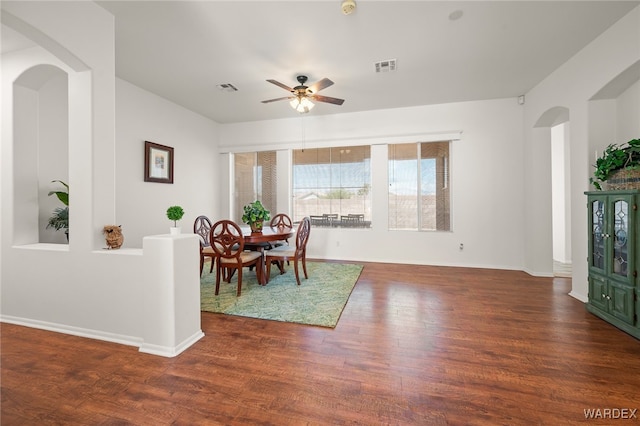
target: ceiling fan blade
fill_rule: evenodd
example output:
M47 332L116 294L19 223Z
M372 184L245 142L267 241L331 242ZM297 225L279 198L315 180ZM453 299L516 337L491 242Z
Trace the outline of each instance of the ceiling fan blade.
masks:
M319 95L313 95L308 98L320 102L333 103L331 104L341 105L344 103L344 99L342 99L331 97Z
M269 103L277 101L293 99L293 96L289 96L287 97L283 97L277 98L261 101L263 103Z
M268 79L266 81L278 86L290 92L293 92L293 89L289 87L284 84L277 81L276 80Z
M309 86L308 90L312 93L314 94L321 90L330 86L334 84L331 80L327 78L323 78L323 79Z

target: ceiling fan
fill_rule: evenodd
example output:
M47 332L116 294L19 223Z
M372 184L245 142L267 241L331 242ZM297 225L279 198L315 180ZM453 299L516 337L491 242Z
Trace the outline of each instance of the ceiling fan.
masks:
M293 95L262 101L262 103L268 103L283 100L290 100L290 104L294 109L300 113L308 113L315 105L310 101L315 101L329 103L337 105L342 105L344 101L343 99L319 95L318 96L317 92L334 84L330 79L324 78L310 86L306 86L307 76L301 75L296 77L299 85L291 88L284 84L272 79L265 80L288 91Z

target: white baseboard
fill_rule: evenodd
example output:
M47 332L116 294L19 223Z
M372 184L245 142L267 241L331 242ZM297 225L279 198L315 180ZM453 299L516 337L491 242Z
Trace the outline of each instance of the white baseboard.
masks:
M532 276L537 277L553 278L554 276L553 272L549 272L535 271L526 268L522 271Z
M568 295L584 303L587 303L588 301L588 297L582 294L571 291Z
M152 344L144 343L141 344L139 350L141 352L160 356L169 357L173 357L177 356L204 336L204 333L200 330L199 330L181 343L174 347L156 345Z
M105 332L66 325L36 320L32 319L22 318L4 315L0 315L0 322L2 322L60 333L99 340L131 346L139 347L143 342L141 338Z
M203 332L199 330L191 336L175 347L169 347L149 344L145 344L142 338L128 336L88 329L30 319L16 317L5 315L0 315L0 322L2 322L59 333L105 341L130 346L138 347L140 352L152 354L167 357L173 357L177 356L204 336Z

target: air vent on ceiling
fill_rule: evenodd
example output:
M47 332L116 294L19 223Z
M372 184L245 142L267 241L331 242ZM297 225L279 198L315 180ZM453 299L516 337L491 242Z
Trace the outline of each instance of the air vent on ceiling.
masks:
M238 90L233 84L227 83L225 84L220 84L216 86L219 90L229 92L234 92Z
M376 73L385 72L395 71L396 69L396 59L389 59L391 60L386 60L378 62L375 63L375 71Z

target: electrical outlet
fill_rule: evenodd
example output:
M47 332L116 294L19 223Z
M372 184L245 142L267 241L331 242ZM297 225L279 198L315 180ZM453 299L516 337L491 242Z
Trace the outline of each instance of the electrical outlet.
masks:
M336 241L336 247L340 247L340 241Z
M464 250L464 245L465 244L461 243L459 245L459 250L462 251Z

